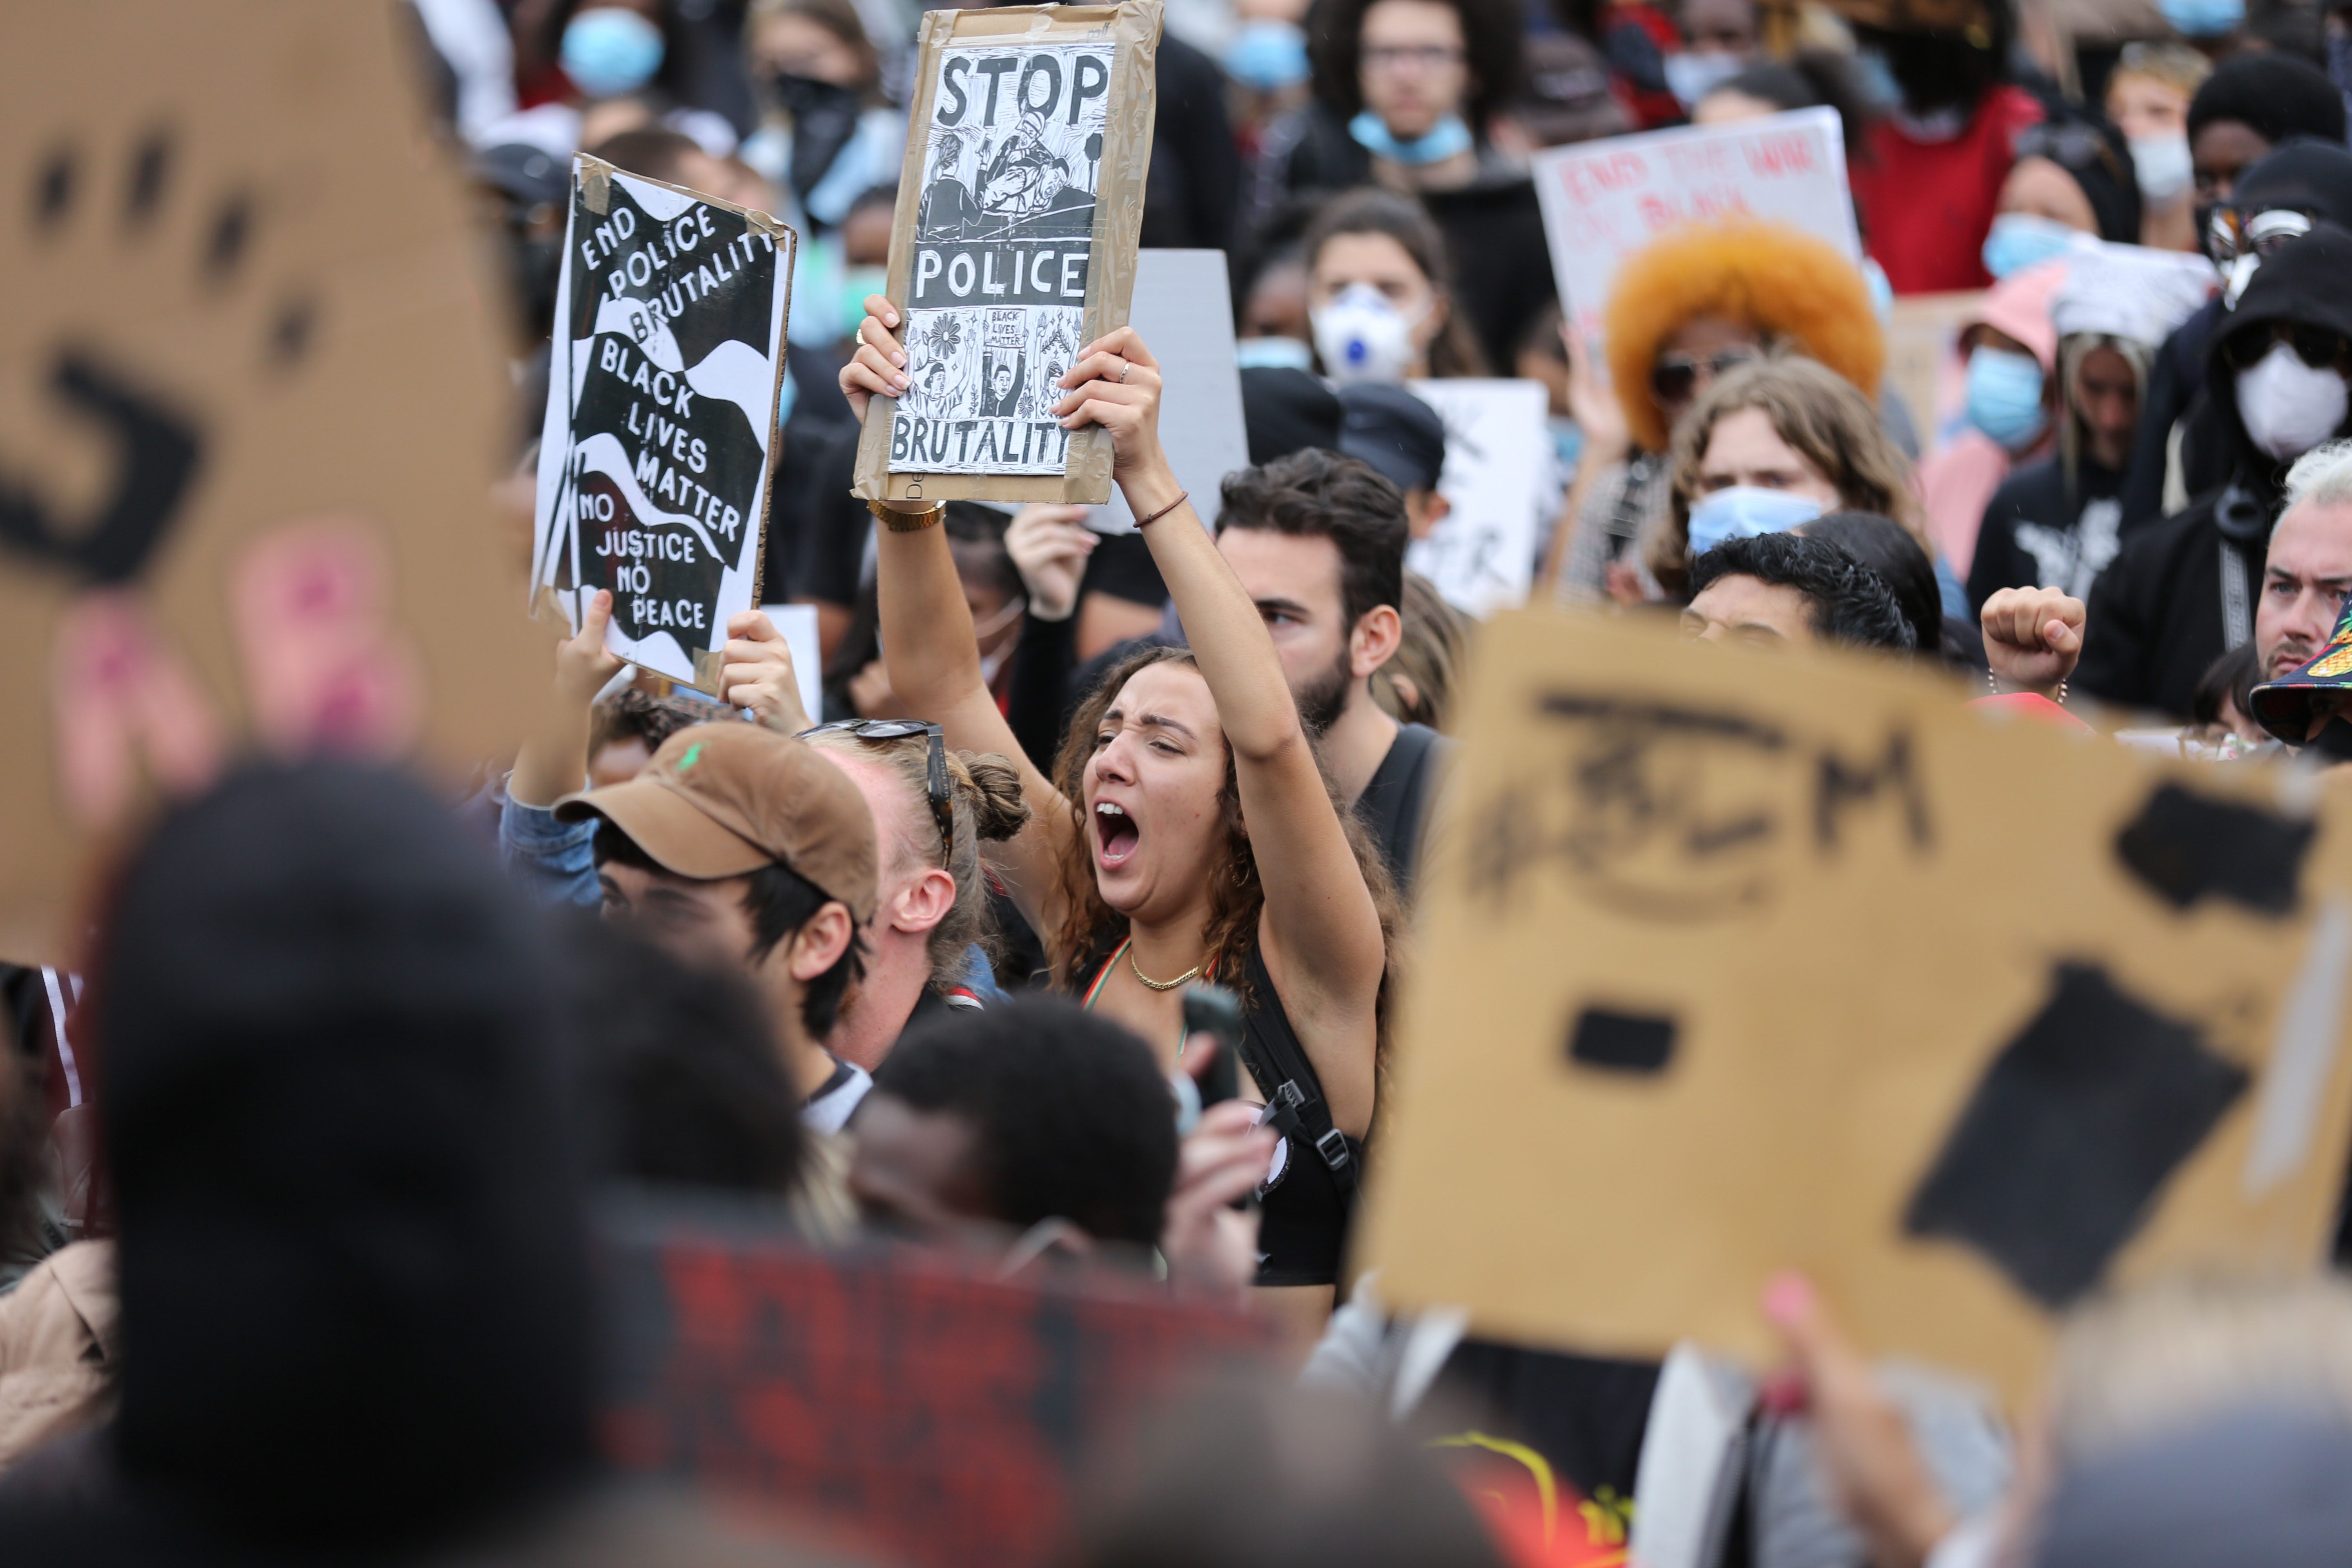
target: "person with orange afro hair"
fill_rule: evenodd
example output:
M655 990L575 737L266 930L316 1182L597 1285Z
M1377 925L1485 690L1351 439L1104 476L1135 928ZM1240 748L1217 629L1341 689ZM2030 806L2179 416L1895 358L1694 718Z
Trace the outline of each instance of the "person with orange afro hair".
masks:
M1721 373L1767 354L1796 353L1817 360L1876 403L1885 358L1885 338L1861 272L1829 244L1785 225L1741 218L1683 226L1626 259L1617 273L1604 315L1609 385L1592 377L1591 357L1570 331L1571 411L1584 436L1583 454L1544 564L1543 585L1570 599L1651 595L1636 587L1638 565L1626 547L1666 508L1665 458L1674 423Z

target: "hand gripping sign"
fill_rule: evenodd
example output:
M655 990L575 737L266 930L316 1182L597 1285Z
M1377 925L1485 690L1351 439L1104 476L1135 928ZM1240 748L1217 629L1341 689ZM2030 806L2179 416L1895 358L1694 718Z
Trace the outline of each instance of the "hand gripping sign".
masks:
M772 217L679 187L628 174L583 153L576 158L539 473L533 586L577 626L584 595L604 588L614 595L607 647L639 666L715 695L728 616L758 605L795 235Z

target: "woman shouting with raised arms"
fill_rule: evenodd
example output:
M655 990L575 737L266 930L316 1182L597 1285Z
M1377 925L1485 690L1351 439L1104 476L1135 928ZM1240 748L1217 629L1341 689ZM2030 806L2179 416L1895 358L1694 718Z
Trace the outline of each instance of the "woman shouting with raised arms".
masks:
M1005 847L1001 868L1021 909L1046 943L1059 984L1155 1044L1172 1068L1182 1040L1181 986L1197 975L1243 994L1247 1065L1284 1135L1264 1194L1259 1280L1306 1329L1328 1313L1375 1105L1393 898L1378 855L1359 826L1336 807L1260 616L1179 487L1159 439L1160 368L1130 328L1091 343L1058 384L1068 391L1055 410L1066 429L1101 425L1114 443L1113 469L1175 603L1192 649L1150 648L1119 664L1079 708L1049 776L1021 751L985 687L965 599L936 511L905 501L878 508L881 637L893 688L910 711L941 722L950 745L1017 757L1033 818ZM840 384L862 420L870 395L898 395L908 384L895 308L875 295Z

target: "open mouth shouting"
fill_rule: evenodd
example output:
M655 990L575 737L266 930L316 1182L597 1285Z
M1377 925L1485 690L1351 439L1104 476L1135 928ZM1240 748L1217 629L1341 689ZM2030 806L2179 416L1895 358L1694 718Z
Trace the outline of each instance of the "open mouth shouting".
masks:
M1139 830L1133 819L1118 805L1100 800L1095 806L1094 815L1097 841L1097 863L1102 870L1113 870L1124 865L1134 856L1139 841Z

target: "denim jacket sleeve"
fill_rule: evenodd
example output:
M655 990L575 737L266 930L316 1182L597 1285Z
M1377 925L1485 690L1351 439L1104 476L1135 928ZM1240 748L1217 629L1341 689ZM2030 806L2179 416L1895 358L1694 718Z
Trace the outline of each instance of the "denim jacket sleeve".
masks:
M601 890L596 879L592 848L596 819L570 824L560 822L550 809L523 805L506 796L502 803L499 827L500 856L511 877L543 902L596 907L601 901Z

